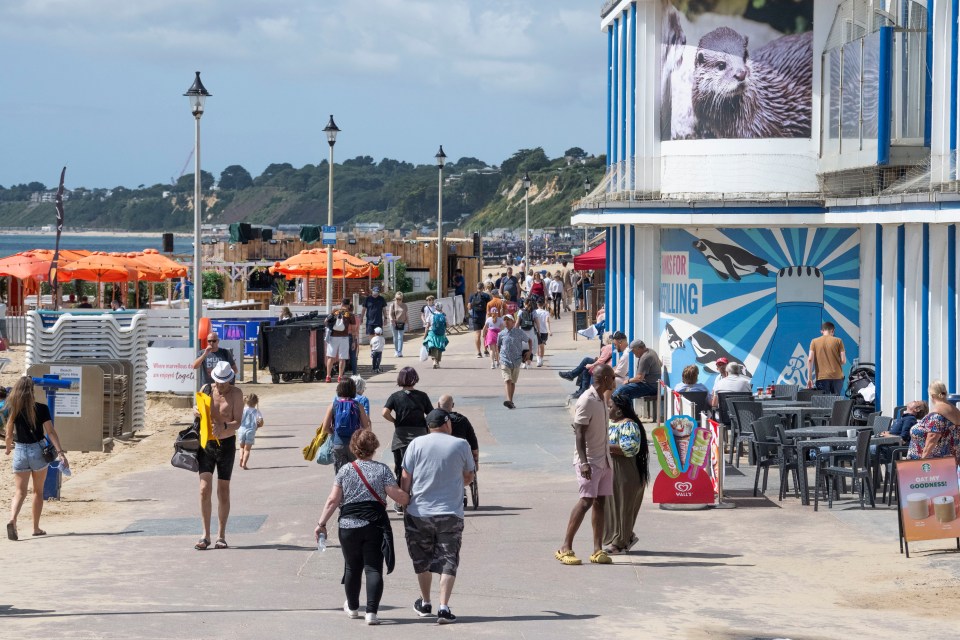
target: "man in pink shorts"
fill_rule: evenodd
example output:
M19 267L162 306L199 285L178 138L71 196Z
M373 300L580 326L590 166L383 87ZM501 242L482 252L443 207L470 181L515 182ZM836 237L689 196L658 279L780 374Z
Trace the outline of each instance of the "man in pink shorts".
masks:
M615 389L615 377L613 369L609 365L601 364L593 369L593 384L577 401L573 425L576 438L576 449L574 464L579 486L579 499L571 513L563 542L555 557L565 565L580 565L581 561L572 550L573 540L587 512L593 507L592 522L594 549L589 561L598 564L611 564L612 560L602 549L605 497L612 495L613 475L608 439L608 414L604 393Z

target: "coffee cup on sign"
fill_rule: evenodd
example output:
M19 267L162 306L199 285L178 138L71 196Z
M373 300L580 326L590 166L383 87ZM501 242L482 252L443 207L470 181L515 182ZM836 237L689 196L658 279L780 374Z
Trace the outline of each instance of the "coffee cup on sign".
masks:
M956 519L955 500L953 496L938 496L933 499L934 514L939 522L944 523L951 522Z
M906 496L907 508L907 512L910 518L914 520L922 520L930 517L930 499L926 494L918 493L914 493Z

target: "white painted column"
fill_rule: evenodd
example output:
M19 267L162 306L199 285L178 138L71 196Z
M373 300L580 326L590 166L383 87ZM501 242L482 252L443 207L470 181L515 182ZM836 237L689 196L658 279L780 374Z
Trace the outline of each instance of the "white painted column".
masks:
M885 415L891 415L896 402L896 393L901 377L901 361L896 348L897 265L897 225L884 225L882 229L883 268L882 277L882 301L881 306L883 313L881 324L881 366L877 374L881 390L881 409Z
M949 359L956 356L947 352L947 337L949 329L948 314L948 292L947 253L948 225L930 225L929 235L930 293L929 322L929 337L921 336L921 340L929 340L930 350L930 364L929 377L931 381L938 379L946 381L948 374Z
M904 274L905 278L904 307L904 348L901 357L901 370L903 378L904 402L925 397L922 388L922 352L926 335L926 327L922 326L922 305L923 301L922 276L922 244L923 226L919 224L906 224L905 229L905 257Z
M876 289L875 285L876 271L876 225L863 225L860 229L860 277L859 300L859 357L862 362L876 362L875 345L875 311Z
M660 287L660 228L653 226L637 226L635 234L636 248L630 257L631 267L634 274L634 294L635 306L631 338L638 338L655 349L659 341Z

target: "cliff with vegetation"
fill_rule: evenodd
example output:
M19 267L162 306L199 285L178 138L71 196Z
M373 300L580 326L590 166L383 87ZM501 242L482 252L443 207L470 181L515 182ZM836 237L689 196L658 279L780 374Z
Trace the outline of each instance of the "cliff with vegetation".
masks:
M603 176L604 158L589 157L576 146L557 159L550 160L541 148L519 150L497 168L469 156L447 164L444 170L443 209L444 224L472 230L522 226L524 221L522 177L528 171L532 184L529 194L531 227L567 225L573 201L582 196L585 177L596 185ZM201 172L205 223L248 222L261 225L294 224L324 224L327 218L328 164L324 163L295 168L288 163L271 164L256 178L238 164L225 168L217 181L211 173ZM376 162L370 156L360 156L334 165L334 215L337 226L346 226L356 222L379 222L388 228L411 229L436 226L438 167L386 159ZM73 188L64 203L67 227L144 231L182 231L192 228L194 176L188 173L172 184L141 185L136 188ZM0 227L38 227L56 222L51 189L40 182L0 187Z

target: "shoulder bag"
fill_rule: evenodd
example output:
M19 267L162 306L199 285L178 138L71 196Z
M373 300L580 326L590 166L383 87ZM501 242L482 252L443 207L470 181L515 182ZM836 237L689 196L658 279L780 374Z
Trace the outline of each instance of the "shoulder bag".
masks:
M48 464L53 462L58 458L54 445L50 441L48 436L44 436L44 441L46 443L41 446L41 453L42 459Z
M333 446L334 437L327 437L317 451L316 463L323 465L330 465L334 463Z

